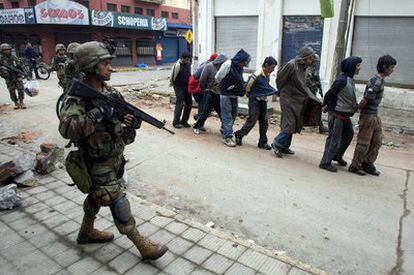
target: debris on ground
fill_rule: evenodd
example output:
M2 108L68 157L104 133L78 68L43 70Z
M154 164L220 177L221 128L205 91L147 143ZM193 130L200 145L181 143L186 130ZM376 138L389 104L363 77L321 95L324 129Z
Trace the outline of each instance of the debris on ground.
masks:
M6 141L7 143L11 145L16 145L20 140L20 142L29 143L33 142L33 140L37 139L43 133L40 131L33 131L35 132L27 131L21 131L17 136L13 136L7 137L2 139L2 141Z
M20 187L32 187L36 185L37 181L32 171L34 167L35 163L35 157L33 154L21 152L14 157L14 160L7 160L3 157L0 161L0 185L4 184L15 183Z
M17 185L15 184L10 184L6 186L1 188L0 189L0 210L8 210L12 209L21 205L21 199L18 195L16 191Z
M58 168L63 167L64 159L64 149L59 147L55 144L44 143L40 145L41 150L42 151L36 154L36 164L35 168L36 172L43 175L45 174L49 174Z

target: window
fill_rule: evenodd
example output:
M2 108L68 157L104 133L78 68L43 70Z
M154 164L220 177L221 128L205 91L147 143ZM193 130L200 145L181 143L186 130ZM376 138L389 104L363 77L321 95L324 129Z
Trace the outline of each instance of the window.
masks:
M2 3L0 3L0 9L4 9L4 4Z
M19 8L20 6L19 7L19 2L12 2L12 8Z
M150 16L155 16L155 10L153 9L147 9L147 15Z
M169 16L169 12L165 11L162 11L161 13L161 17L166 18L170 17Z
M136 41L137 43L137 55L142 56L154 56L156 55L155 40L145 39L141 39Z
M121 12L124 13L130 13L130 8L131 7L122 5L121 8Z
M138 14L143 15L143 8L139 7L135 7L135 14Z
M172 14L172 18L177 19L179 18L179 14L174 12Z
M117 7L116 4L107 3L107 10L110 11L117 11Z

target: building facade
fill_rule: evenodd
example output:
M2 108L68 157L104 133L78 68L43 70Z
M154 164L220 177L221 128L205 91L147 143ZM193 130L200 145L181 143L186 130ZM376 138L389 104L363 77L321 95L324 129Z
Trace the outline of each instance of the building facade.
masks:
M247 50L252 56L251 69L259 67L266 56L275 56L279 63L285 63L295 56L298 50L304 46L311 46L321 57L319 72L325 87L330 84L336 72L335 53L339 45L337 43L341 28L340 23L340 10L345 0L334 0L334 18L320 18L320 0L275 0L271 1L263 0L252 1L248 0L198 0L194 6L193 28L195 33L194 44L194 55L201 61L207 59L210 54L215 51L226 54L230 57L240 48ZM413 63L414 55L409 53L414 40L414 1L406 0L396 0L391 2L386 0L354 0L350 2L349 17L344 20L348 22L345 42L346 54L359 56L364 60L362 72L357 78L361 81L365 81L374 73L377 60L380 55L391 54L398 60L397 72L386 82L402 87L414 87L414 70Z
M142 1L132 0L85 0L75 1L59 0L37 1L21 1L0 0L0 41L12 44L18 55L22 55L27 41L31 42L46 62L50 62L55 52L55 44L60 43L67 45L72 42L84 42L92 40L101 41L105 36L115 39L117 56L114 60L114 64L120 66L129 66L141 63L150 64L169 62L178 58L181 52L190 48L187 42L183 47L178 47L184 42L183 33L191 27L191 16L190 9L183 5L182 1L178 1L178 7L173 6L176 1L168 1L165 5L163 0ZM162 53L157 55L157 48L163 49ZM170 49L170 45L175 45L174 49Z

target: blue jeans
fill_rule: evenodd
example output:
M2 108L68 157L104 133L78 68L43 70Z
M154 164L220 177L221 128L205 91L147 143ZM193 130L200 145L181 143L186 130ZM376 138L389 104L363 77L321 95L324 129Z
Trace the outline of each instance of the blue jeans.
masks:
M234 98L227 96L220 95L220 101L221 117L223 129L223 138L232 138L233 136L233 125L238 113L238 98L236 97Z
M282 131L274 138L273 144L276 148L283 149L287 149L290 147L292 140L293 134L289 133L286 133Z

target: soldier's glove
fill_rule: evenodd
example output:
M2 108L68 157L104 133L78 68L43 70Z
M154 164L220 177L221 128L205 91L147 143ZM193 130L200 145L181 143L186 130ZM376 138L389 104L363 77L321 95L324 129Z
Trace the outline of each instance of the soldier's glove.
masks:
M107 106L99 106L98 109L103 118L107 120L112 120L113 118L114 113L115 109L113 107Z

